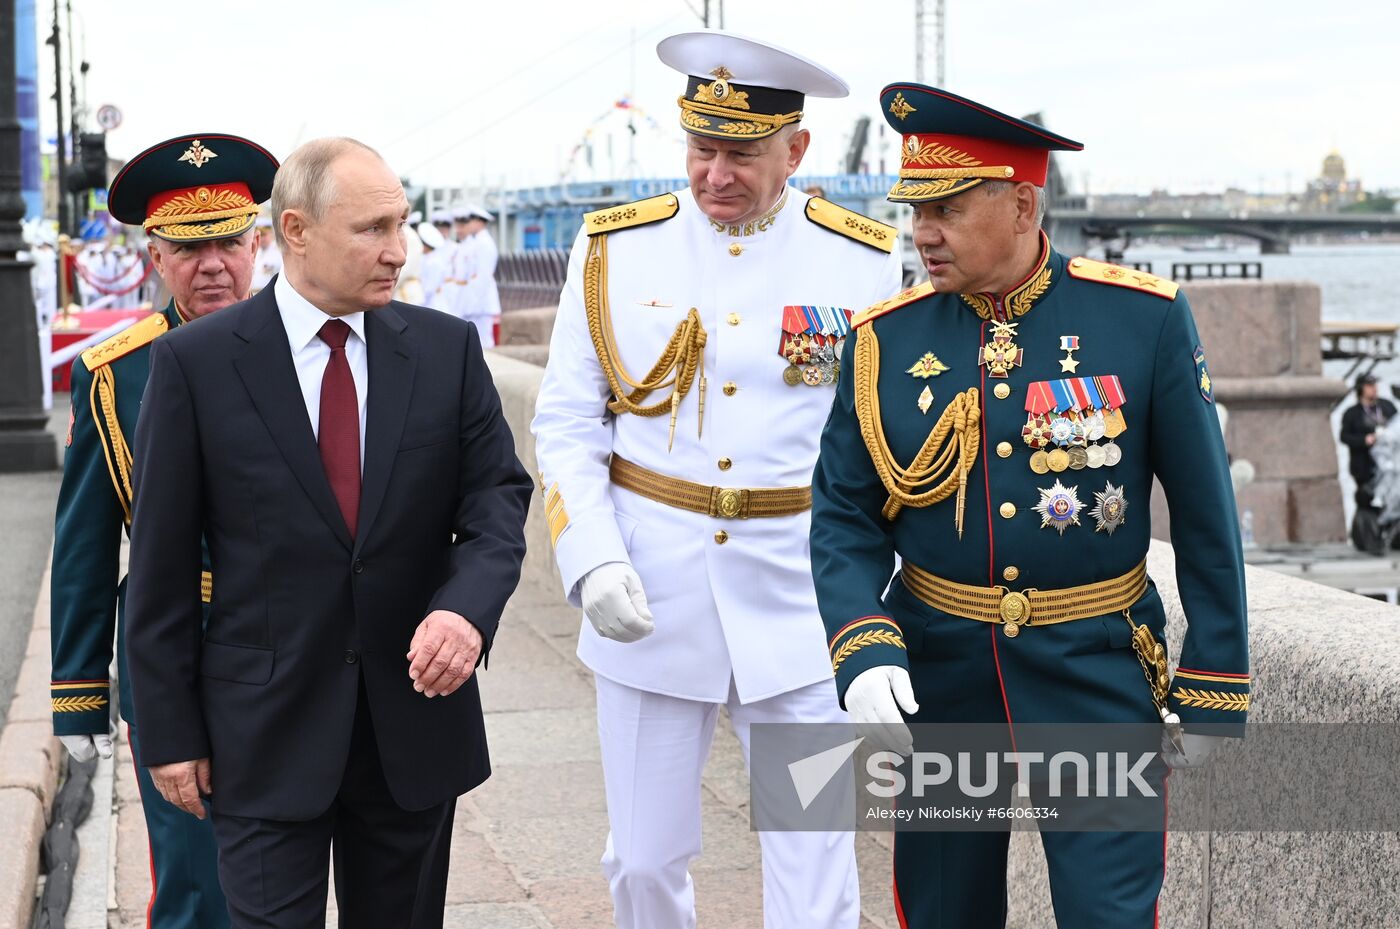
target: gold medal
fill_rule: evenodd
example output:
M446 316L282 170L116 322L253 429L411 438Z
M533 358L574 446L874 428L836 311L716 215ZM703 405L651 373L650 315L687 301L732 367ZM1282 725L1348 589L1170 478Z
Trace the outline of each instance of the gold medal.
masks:
M1111 441L1103 447L1105 455L1105 466L1112 467L1121 462L1122 454L1121 448Z
M810 386L818 386L822 383L823 373L819 367L815 365L810 365L802 370L801 377L804 383Z
M1091 445L1086 450L1088 467L1092 469L1102 468L1106 462L1106 453L1104 447L1097 445Z
M789 386L795 386L803 382L803 373L801 368L790 364L783 372L783 381Z
M1082 470L1087 466L1088 458L1085 448L1077 446L1069 449L1068 453L1069 467L1074 470Z
M1109 439L1115 439L1126 430L1126 425L1121 408L1106 412L1104 415L1104 436Z
M1044 450L1037 450L1029 456L1029 466L1032 471L1037 474L1044 474L1048 472L1050 468L1048 460L1049 456Z
M1065 471L1070 466L1070 460L1069 453L1062 448L1056 448L1048 453L1047 458L1047 463L1050 471L1057 473Z

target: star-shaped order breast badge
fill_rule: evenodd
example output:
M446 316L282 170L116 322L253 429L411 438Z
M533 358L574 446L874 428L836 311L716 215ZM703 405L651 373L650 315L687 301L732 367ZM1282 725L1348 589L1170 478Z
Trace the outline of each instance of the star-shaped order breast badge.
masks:
M1039 488L1040 501L1033 509L1042 516L1041 528L1054 527L1061 535L1069 525L1079 525L1079 516L1083 506L1077 495L1077 488L1065 486L1057 479L1051 488Z
M1123 487L1106 482L1105 491L1095 493L1096 506L1088 512L1096 521L1096 531L1105 531L1111 536L1115 529L1124 523L1127 505Z

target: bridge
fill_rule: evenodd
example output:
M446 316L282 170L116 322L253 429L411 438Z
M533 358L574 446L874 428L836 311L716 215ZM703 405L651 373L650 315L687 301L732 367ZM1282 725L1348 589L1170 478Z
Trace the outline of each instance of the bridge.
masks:
M1149 234L1235 235L1259 240L1262 254L1287 254L1293 237L1308 233L1400 233L1400 214L1367 213L1196 213L1185 211L1178 215L1143 213L1109 213L1086 209L1052 209L1048 222L1053 239L1062 250L1082 251L1090 238L1116 238L1130 231Z

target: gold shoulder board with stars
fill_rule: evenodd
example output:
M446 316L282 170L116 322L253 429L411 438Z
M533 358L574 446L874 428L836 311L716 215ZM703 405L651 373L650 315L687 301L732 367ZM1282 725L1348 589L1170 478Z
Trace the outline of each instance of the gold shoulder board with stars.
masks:
M1070 276L1083 280L1114 285L1151 293L1168 300L1174 300L1179 289L1177 283L1148 273L1098 261L1084 257L1076 257L1067 262Z
M894 227L879 222L819 197L813 196L808 201L805 213L808 219L820 226L886 253L891 253L899 235Z
M858 328L876 318L894 310L919 300L934 293L934 288L931 282L926 282L900 292L892 297L871 306L857 314L852 320L852 329Z
M168 324L163 313L154 313L126 328L104 341L84 351L81 355L83 362L89 371L94 371L99 367L109 364L117 359L150 343L167 330Z
M620 231L669 219L675 215L679 208L679 200L673 193L662 195L587 213L584 217L584 225L589 236Z

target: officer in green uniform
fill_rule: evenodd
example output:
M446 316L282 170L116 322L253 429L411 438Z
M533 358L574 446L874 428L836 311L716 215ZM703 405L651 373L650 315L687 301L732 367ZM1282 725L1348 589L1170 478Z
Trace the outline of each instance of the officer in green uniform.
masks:
M1169 280L1056 252L1040 228L1049 152L1080 150L1081 144L944 91L916 84L894 84L882 91L882 110L903 139L900 178L889 199L914 205L913 237L930 279L856 316L814 477L811 541L813 571L839 692L854 721L884 728L904 750L912 745L905 723L1005 723L1013 745L1018 726L1041 723L1165 723L1174 763L1198 761L1213 742L1193 725L1244 722L1249 690L1245 594L1235 504L1203 350L1186 300ZM1162 832L1042 832L1059 926L1152 927L1166 859ZM912 927L993 927L1005 925L1007 833L902 832L896 836L894 870L901 925ZM1163 648L1164 608L1144 565L1150 539L1149 500L1154 476L1167 494L1180 595L1190 628L1173 678Z
M169 329L247 298L254 266L258 204L269 197L278 161L263 148L243 138L220 134L204 134L168 140L135 156L109 187L109 212L122 223L143 226L151 237L150 256L173 298L167 306L84 352L73 365L70 428L56 519L51 598L52 698L54 732L78 762L112 754L109 668L116 638L121 717L136 727L120 637L126 579L120 579L119 560L123 527L129 529L132 507L132 442L147 378L150 343ZM148 830L154 887L147 924L152 929L225 927L230 924L216 869L216 849L208 822L195 819L163 800L138 758L136 768ZM206 555L203 588L206 604L212 587Z

